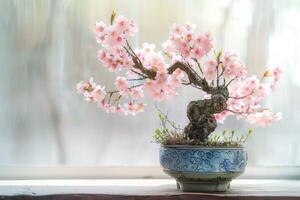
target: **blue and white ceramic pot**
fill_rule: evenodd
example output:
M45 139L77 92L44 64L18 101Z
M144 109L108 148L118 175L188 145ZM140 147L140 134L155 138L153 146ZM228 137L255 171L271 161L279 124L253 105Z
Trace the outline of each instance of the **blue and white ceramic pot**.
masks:
M247 154L243 147L203 147L195 146L173 145L168 146L161 146L160 151L160 162L165 173L176 179L178 189L187 192L224 192L230 187L230 181L243 173L247 163Z

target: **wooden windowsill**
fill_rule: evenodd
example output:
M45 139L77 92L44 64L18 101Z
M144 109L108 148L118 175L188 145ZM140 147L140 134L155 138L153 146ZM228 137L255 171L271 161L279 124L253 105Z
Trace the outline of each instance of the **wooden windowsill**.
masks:
M300 180L266 180L256 179L248 180L240 179L232 181L230 190L225 193L182 193L176 189L175 181L171 179L116 179L96 180L91 179L87 180L6 180L0 180L0 199L76 199L82 200L87 199L91 200L110 199L181 199L203 199L207 200L214 199L222 199L226 198L233 199L253 199L257 200L262 199L300 199Z

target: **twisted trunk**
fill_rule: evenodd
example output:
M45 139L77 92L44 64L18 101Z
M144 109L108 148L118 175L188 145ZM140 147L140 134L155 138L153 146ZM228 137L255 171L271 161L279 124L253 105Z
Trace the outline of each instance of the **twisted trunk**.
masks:
M190 120L189 124L185 127L184 132L185 136L189 139L193 139L197 142L204 142L208 140L209 134L213 132L217 127L217 123L214 115L221 112L225 110L227 106L226 103L228 99L228 91L226 87L219 87L217 91L213 94L210 99L206 99L194 101L190 102L187 107L187 115L189 120Z

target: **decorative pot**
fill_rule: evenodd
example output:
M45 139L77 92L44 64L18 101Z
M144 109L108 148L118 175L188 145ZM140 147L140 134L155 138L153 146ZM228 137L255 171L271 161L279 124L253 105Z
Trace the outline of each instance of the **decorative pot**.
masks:
M177 188L185 192L225 192L230 187L230 181L243 173L247 162L247 154L243 147L209 147L177 145L165 145L160 147L160 162L165 173L176 179L177 183Z

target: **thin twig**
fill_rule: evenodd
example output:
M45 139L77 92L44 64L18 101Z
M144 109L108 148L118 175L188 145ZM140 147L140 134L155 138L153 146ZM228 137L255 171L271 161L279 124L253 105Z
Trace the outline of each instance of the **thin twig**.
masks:
M143 85L144 84L137 84L139 85L135 85L128 88L129 90ZM114 90L116 91L107 92L107 94L112 95L112 94L120 92L119 90Z
M234 78L230 80L225 87L227 88L231 83L232 82L236 79Z
M196 63L202 75L204 74L200 64L196 58L193 58L193 59Z
M127 79L127 81L134 81L145 80L146 78L147 77L143 77L139 78Z
M219 68L218 70L219 66L219 62L216 67L217 75L217 87L219 87Z
M131 70L132 72L141 76L145 78L149 78L149 77L144 75L144 74L138 72L132 69Z
M201 81L202 79L198 73L192 68L188 62L187 61L188 67Z
M137 59L141 65L142 67L143 65L141 61L134 51L131 47L128 41L126 39L126 43L129 49L132 53Z

